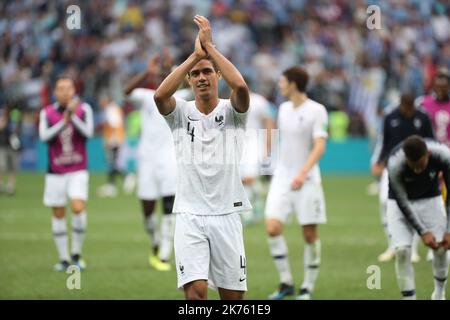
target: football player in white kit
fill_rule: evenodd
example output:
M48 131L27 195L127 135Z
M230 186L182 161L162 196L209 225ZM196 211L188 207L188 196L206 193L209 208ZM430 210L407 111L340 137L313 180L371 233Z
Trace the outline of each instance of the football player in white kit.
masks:
M165 117L173 133L178 166L177 188L173 212L176 213L176 220L174 244L178 279L178 288L183 288L186 299L207 299L207 285L218 289L221 299L242 299L247 287L246 261L243 240L243 232L239 212L252 210L240 178L239 167L246 115L249 105L249 90L240 73L213 45L210 24L205 17L195 16L194 21L199 28L194 52L166 78L156 91L154 97L159 110ZM173 96L176 90L187 76L195 95L195 101L186 101ZM218 99L218 82L222 76L232 91L229 99Z
M158 111L154 99L154 90L139 87L150 79L159 83L166 69L170 72L170 67L165 69L161 62L167 63L172 60L167 50L162 57L158 53L150 59L147 70L133 78L125 90L128 100L141 110L142 121L141 132L138 149L138 192L138 197L141 201L144 219L144 225L151 239L152 249L149 259L150 266L159 271L169 271L171 267L169 260L172 252L174 219L172 213L176 184L176 164L175 153L172 135L169 127L164 119ZM163 214L158 231L157 216L153 213L157 199L162 199Z
M326 107L308 98L305 92L308 81L308 75L304 69L297 65L284 71L279 81L279 87L281 94L290 100L280 105L278 119L278 127L280 131L280 143L278 160L271 183L265 209L267 234L271 254L275 262L280 278L280 288L268 297L277 300L294 294L294 284L288 260L288 249L283 234L283 225L293 208L296 214L298 223L302 226L305 244L304 251L304 280L296 299L310 299L319 270L321 253L320 241L317 232L317 225L326 223L325 203L318 162L325 150L327 135L328 117Z
M247 113L246 132L240 169L242 181L248 197L254 208L253 210L243 213L242 217L244 224L250 224L258 221L259 215L263 209L262 188L261 181L258 180L261 166L268 158L270 154L271 138L271 131L274 127L274 122L270 113L270 102L263 96L254 92L250 92L250 105ZM245 79L248 85L249 81Z

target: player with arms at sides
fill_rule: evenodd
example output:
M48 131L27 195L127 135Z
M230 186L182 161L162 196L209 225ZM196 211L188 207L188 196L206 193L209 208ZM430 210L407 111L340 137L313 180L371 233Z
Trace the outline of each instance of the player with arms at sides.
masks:
M280 144L278 161L272 179L265 208L266 226L270 251L273 258L280 277L280 288L268 297L277 300L294 294L294 284L288 260L288 249L283 234L283 226L293 208L298 222L302 228L305 244L304 251L304 280L300 288L299 294L296 299L310 300L319 271L321 254L321 245L318 235L317 225L326 222L325 202L318 162L325 151L327 136L328 117L326 107L308 98L306 91L309 76L305 70L297 65L284 71L278 83L281 94L289 99L280 105L278 117L278 127L280 131Z
M76 94L73 79L61 75L56 81L54 92L56 102L43 108L40 113L39 134L41 140L48 144L48 152L49 160L48 171L45 178L44 204L52 209L52 231L60 262L53 267L57 271L65 271L71 262L76 265L82 270L86 268L86 262L81 259L82 247L87 225L86 202L88 198L88 180L86 143L88 138L92 137L94 129L92 109L89 104L80 101ZM65 215L65 207L69 198L73 214L72 219L72 234L71 257L69 254L67 229Z
M418 232L426 246L433 250L433 259L434 289L431 299L436 300L445 300L445 288L448 272L448 262L446 258L446 250L450 249L450 219L445 216L449 209L450 202L447 198L445 206L439 187L439 174L442 173L447 189L450 182L450 149L443 144L414 135L408 138L394 150L388 161L389 183L389 199L387 205L388 228L396 254L395 267L398 283L403 299L411 300L416 298L414 271L411 261L411 246L414 233Z
M209 22L205 17L196 15L194 21L200 29L196 39L194 52L165 79L155 92L154 98L160 113L164 115L173 133L178 167L177 188L173 211L176 215L174 243L178 280L178 288L183 288L186 299L207 299L207 286L218 288L221 299L242 299L247 288L246 260L243 239L243 231L239 212L251 210L251 205L247 198L240 177L239 168L245 125L246 113L249 106L249 90L239 71L213 46L211 29ZM187 75L189 83L195 95L195 101L186 101L173 96L178 87L184 80ZM231 90L230 99L220 99L218 93L218 81L223 77Z
M400 143L410 136L416 134L425 138L433 138L434 136L431 121L426 113L416 108L414 104L415 96L412 92L404 92L400 98L400 105L387 114L384 119L380 151L374 154L375 161L372 167L372 174L375 176L381 176L380 182L379 201L381 221L388 241L388 248L378 256L378 261L385 262L392 260L395 256L395 251L392 245L387 228L387 221L386 210L388 195L388 172L385 165L388 157L392 150ZM420 261L420 257L418 253L418 246L420 239L416 235L413 240L411 260L416 263Z
M264 96L252 91L250 93L250 102L249 109L247 113L246 130L241 166L240 168L242 181L248 197L254 208L253 210L242 214L244 225L257 222L261 217L263 208L262 181L259 180L261 166L265 164L270 157L271 137L271 131L275 126L271 115L270 102ZM249 79L244 78L249 86ZM261 133L263 133L265 141L262 138Z
M138 197L141 201L145 227L151 239L152 250L149 257L149 265L159 271L171 271L171 266L169 262L172 251L173 239L173 229L174 221L172 213L174 199L176 188L176 182L177 168L172 134L168 125L157 109L154 99L154 90L142 87L150 80L155 81L159 84L159 80L170 72L171 58L169 52L164 50L164 55L156 54L150 59L146 70L132 79L125 89L125 94L128 100L141 110L141 117L142 121L137 160L138 164ZM163 214L158 231L157 216L153 213L157 199L162 199ZM163 67L161 59L165 64L169 66Z

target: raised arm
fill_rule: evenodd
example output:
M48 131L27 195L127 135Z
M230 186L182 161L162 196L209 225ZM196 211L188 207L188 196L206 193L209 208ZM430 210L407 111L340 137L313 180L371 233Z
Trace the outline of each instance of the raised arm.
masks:
M125 88L124 93L126 96L130 94L134 89L139 87L148 79L153 77L157 74L158 70L158 65L160 60L160 56L161 55L157 54L150 58L150 59L146 70L132 78Z
M44 142L48 142L54 138L64 129L67 124L69 120L69 116L66 112L65 117L51 127L50 126L47 120L47 118L45 110L44 109L40 111L39 128L39 135L40 139Z
M83 136L87 138L91 138L93 136L94 130L93 112L91 107L87 103L83 103L84 117L84 119L79 118L76 114L72 113L71 117L70 118L76 128Z
M203 58L206 57L206 53L201 47L199 40L197 36L194 52L180 65L168 75L156 90L154 95L154 99L159 111L162 115L166 115L171 113L174 109L176 105L175 99L173 96L177 89L181 85L189 71L191 69Z
M203 16L195 15L194 21L199 28L199 38L202 46L217 65L224 79L231 89L231 95L230 100L235 110L242 113L247 111L249 107L249 90L242 76L235 66L224 56L216 49L212 42L212 34L209 21Z

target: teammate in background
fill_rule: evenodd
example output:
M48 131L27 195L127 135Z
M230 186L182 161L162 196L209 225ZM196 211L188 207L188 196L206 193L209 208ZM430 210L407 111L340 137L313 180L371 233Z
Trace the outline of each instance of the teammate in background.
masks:
M429 95L417 98L416 103L424 109L429 115L431 119L433 127L435 131L436 139L440 142L450 146L450 71L445 68L440 68L437 73L433 81L433 93Z
M251 206L241 182L239 168L246 116L249 105L249 90L240 73L213 45L210 24L205 17L196 15L194 21L199 28L194 52L166 78L155 92L154 98L160 112L164 116L172 131L175 144L178 167L177 188L174 206L176 221L174 244L179 288L183 288L186 299L207 299L207 285L218 289L221 299L242 299L247 287L246 262L243 238L243 231L239 212L251 210ZM195 95L195 101L186 101L172 96L187 76ZM222 75L231 90L231 99L218 99L218 83Z
M288 249L283 234L283 226L293 207L296 214L298 223L302 226L305 244L304 251L304 278L299 294L296 299L310 299L319 271L321 252L321 245L318 235L317 225L326 223L325 203L318 162L325 151L327 136L328 115L324 106L308 98L305 94L309 76L303 68L296 66L284 71L279 81L279 87L281 94L290 100L280 105L278 119L278 127L280 131L280 145L278 162L271 183L267 199L265 212L266 218L266 228L270 250L280 277L280 285L279 290L270 295L270 299L282 299L287 296L294 294L294 284L288 260Z
M411 261L411 247L413 235L417 230L425 245L431 248L434 256L433 260L434 290L431 297L434 300L445 300L445 288L448 272L448 262L446 258L446 250L450 249L450 219L445 216L449 209L450 202L447 198L445 206L439 187L439 174L443 175L447 189L450 182L450 149L445 145L429 140L425 140L416 135L406 138L403 144L394 150L388 161L389 183L389 199L387 205L388 227L396 253L395 267L398 283L403 299L416 299L414 271Z
M176 184L176 173L177 169L172 135L169 127L155 105L154 96L154 90L141 88L149 79L159 83L161 78L169 73L171 62L170 56L167 51L164 56L155 55L150 59L147 70L133 78L125 90L125 94L128 100L141 110L142 123L138 149L138 197L141 201L145 227L151 239L152 249L149 258L149 265L160 271L168 271L172 268L169 262L173 243L173 217L172 213ZM154 212L155 206L157 199L162 199L163 215L160 226L159 232L157 218ZM170 64L164 69L160 61Z
M21 115L19 110L10 108L10 106L6 105L0 110L0 194L4 193L11 196L14 195L16 187L16 177L18 165L18 155L21 145L19 138L19 133L21 129Z
M434 138L431 122L427 114L415 108L414 104L415 94L407 92L401 95L399 107L395 109L386 115L383 124L382 142L379 154L375 154L376 160L372 167L372 174L375 176L381 176L379 194L379 201L381 221L385 232L388 244L388 248L378 256L378 261L383 262L392 260L395 256L395 251L388 232L386 210L388 195L388 172L385 164L390 153L396 146L410 136L415 134L427 138ZM418 251L419 237L415 236L413 240L411 262L419 262L420 258Z
M81 259L82 247L87 225L86 202L88 198L88 179L86 145L87 141L93 134L93 115L91 107L87 103L81 102L76 95L73 79L61 75L56 81L54 93L56 102L43 108L40 114L39 133L40 139L48 144L49 166L45 179L44 204L52 209L52 230L60 261L54 267L56 271L65 271L71 262L76 265L82 270L86 268L86 263ZM71 257L69 254L67 229L65 215L65 207L68 198L73 212L72 223L72 234Z
M244 224L249 224L257 221L260 216L263 205L262 192L262 183L258 178L260 174L260 164L270 157L271 135L271 131L274 127L274 122L271 116L270 105L269 101L261 95L254 92L250 92L250 105L247 113L246 130L246 135L243 150L243 154L240 169L242 181L248 197L254 208L252 211L244 212L242 216ZM262 140L260 136L265 130L265 140ZM249 84L248 78L244 80Z
M450 71L446 68L440 68L436 74L433 83L433 93L430 95L419 97L415 103L420 106L428 113L431 119L437 141L450 146ZM441 178L441 188L444 201L446 201L447 191ZM433 256L431 250L429 250L427 256L428 261L432 260ZM448 253L449 258L450 260L450 256Z
M124 115L122 109L118 104L114 102L109 94L103 94L100 99L100 105L103 110L103 115L104 117L102 126L104 147L108 164L108 169L107 184L101 186L98 191L98 195L102 197L113 197L117 196L117 190L116 183L117 177L122 177L123 173L119 165L119 152L125 141L125 124Z

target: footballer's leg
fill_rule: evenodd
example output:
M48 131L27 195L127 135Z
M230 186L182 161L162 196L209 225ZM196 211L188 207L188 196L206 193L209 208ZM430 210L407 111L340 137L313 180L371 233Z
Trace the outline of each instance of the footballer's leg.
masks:
M160 239L159 261L160 259L159 269L162 271L168 271L172 268L169 262L172 251L173 244L174 228L174 216L172 212L174 200L174 196L167 196L163 198L163 205L164 215L163 213L160 229L161 241Z
M58 255L59 261L53 268L57 271L65 271L69 265L70 258L68 244L67 226L65 216L65 208L67 200L67 175L51 174L47 174L45 177L45 181L43 201L44 205L51 208L52 212L51 224L52 228L52 232Z
M59 262L54 266L54 271L65 271L69 267L70 263L69 264L70 259L68 245L68 238L66 221L65 216L65 207L52 207L52 230L53 236L56 246L59 258Z
M395 256L395 250L392 245L392 241L390 238L388 229L387 214L388 189L388 173L387 169L384 169L380 180L379 201L379 210L381 221L385 235L387 240L388 246L385 251L378 256L378 262L387 262L392 260Z
M243 291L231 290L222 288L218 288L218 290L220 297L221 300L243 300L245 291Z
M283 235L283 225L292 209L291 192L289 183L276 176L273 175L267 198L265 211L266 225L266 232L268 236L268 241L270 252L279 274L280 282L279 288L269 296L269 299L278 300L294 294L294 283L288 259L288 248Z
M416 232L415 231L413 238L411 247L412 251L411 261L414 263L416 263L420 262L421 258L419 254L418 248L421 241L421 239L418 233Z
M445 300L445 289L448 275L449 263L447 256L447 251L442 247L436 250L433 250L433 261L432 261L434 280L434 290L432 294L432 300Z
M411 247L414 231L410 225L404 220L403 214L400 210L395 200L389 199L387 203L387 211L388 227L391 238L392 244L395 248L395 270L398 284L403 300L415 300L416 298L414 271L413 265L411 259L411 254L412 252Z
M294 294L294 284L288 258L288 248L283 233L283 225L281 221L273 218L266 219L266 230L268 238L269 249L279 274L280 284L279 289L269 296L269 299L276 300L280 300L286 297Z
M152 251L149 257L149 264L155 268L159 261L158 256L159 246L160 242L160 238L157 226L157 219L155 213L154 215L154 211L156 200L141 200L142 209L143 211L144 225L147 232L150 238L152 249Z
M86 267L86 263L82 258L82 249L87 227L87 220L86 203L88 198L89 178L88 172L85 170L69 173L67 176L68 182L68 194L71 201L71 208L73 213L72 220L72 244L71 248L72 258L72 263L78 266L83 271Z
M314 287L316 281L319 273L321 256L321 244L318 238L317 229L317 225L313 224L308 225L302 225L305 245L304 246L304 279L302 285L301 285L299 294L295 299L306 300L310 300Z
M414 270L411 259L411 246L400 246L395 249L396 254L395 267L397 278L398 285L400 289L402 296L403 300L416 300L415 282L414 275Z
M183 287L186 301L187 300L206 300L207 298L208 283L207 280L196 280L185 284Z
M79 270L84 270L86 267L86 262L82 258L82 249L85 236L87 228L87 221L86 204L85 200L81 199L71 199L71 206L73 214L72 219L72 243L71 247L72 259L73 264L77 265L81 269Z

